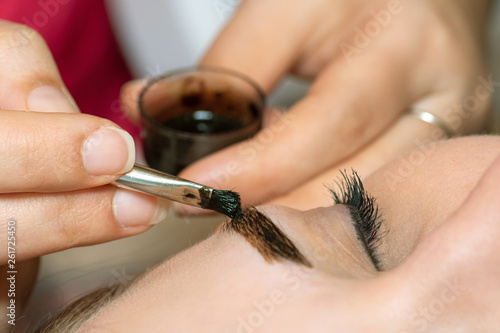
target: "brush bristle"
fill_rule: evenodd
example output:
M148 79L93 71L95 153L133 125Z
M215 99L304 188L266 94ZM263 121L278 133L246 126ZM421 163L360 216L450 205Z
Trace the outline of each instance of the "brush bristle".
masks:
M232 191L228 191L216 190L214 189L208 204L206 208L210 209L223 214L231 218L235 218L241 215L242 211L241 206L241 202L240 197L238 193Z

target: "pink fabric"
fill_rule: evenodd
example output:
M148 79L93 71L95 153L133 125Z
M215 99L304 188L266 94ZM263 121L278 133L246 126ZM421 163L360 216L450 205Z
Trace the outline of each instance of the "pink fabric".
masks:
M0 19L26 24L39 32L45 39L51 51L60 70L63 80L79 106L82 112L99 116L112 120L135 136L138 132L138 128L127 120L121 111L118 102L120 87L131 78L115 39L108 18L103 0L10 0L0 2Z

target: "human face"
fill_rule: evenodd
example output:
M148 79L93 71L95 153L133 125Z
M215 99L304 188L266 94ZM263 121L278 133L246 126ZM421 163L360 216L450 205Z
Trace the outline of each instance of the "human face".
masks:
M82 331L110 330L124 332L148 331L199 332L247 332L422 331L432 326L450 325L459 321L472 325L484 324L483 317L471 317L470 306L478 306L482 315L489 304L498 300L490 290L489 297L474 296L466 291L476 286L470 278L471 274L460 273L454 265L466 259L471 268L470 251L456 244L461 235L450 233L451 216L463 203L500 151L500 140L494 136L450 140L421 150L425 158L417 159L410 154L387 165L370 176L364 183L366 190L376 198L383 220L379 232L380 241L375 251L380 260L378 270L358 235L349 206L342 204L302 212L281 206L262 206L257 209L268 216L294 245L307 262L295 262L274 257L270 260L264 256L239 233L221 229L210 238L166 261L144 275L123 294L86 324ZM474 277L488 275L483 271L475 270ZM456 227L462 234L470 231Z

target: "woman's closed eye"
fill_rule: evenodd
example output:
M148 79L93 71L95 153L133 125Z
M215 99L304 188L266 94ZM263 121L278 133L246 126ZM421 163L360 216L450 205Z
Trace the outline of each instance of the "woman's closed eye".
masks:
M335 204L341 204L347 208L345 217L339 217L338 210L334 205L319 215L314 215L317 210L302 212L277 206L263 207L265 214L252 207L244 210L240 218L227 221L220 230L224 233L235 232L239 234L259 252L267 262L286 260L307 266L314 266L314 249L323 244L325 250L337 256L347 256L356 262L358 266L366 267L370 266L376 270L380 270L380 260L377 251L377 246L380 240L380 229L382 220L374 198L366 192L362 183L356 172L352 171L352 175L348 176L345 171L337 183L339 191L330 190L332 194ZM266 216L270 213L271 219Z
M380 258L377 252L377 247L380 241L383 236L380 232L380 228L383 220L377 204L375 198L365 191L362 181L356 171L352 170L351 176L344 170L341 177L336 183L339 189L338 192L330 188L335 204L343 204L348 206L350 211L350 215L355 227L359 241L363 244L366 251L373 263L376 269L380 271Z

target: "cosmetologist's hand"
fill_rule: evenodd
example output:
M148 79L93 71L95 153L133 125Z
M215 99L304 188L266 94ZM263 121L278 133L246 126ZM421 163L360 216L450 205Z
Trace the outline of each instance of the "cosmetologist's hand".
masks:
M0 220L2 229L0 243L0 265L6 264L14 258L9 256L8 247L15 248L15 259L16 263L45 254L73 247L104 242L136 234L149 229L157 211L158 203L156 198L120 189L108 184L130 169L134 163L135 153L132 137L112 122L92 116L81 114L63 83L51 54L43 39L34 31L24 26L4 21L0 21L0 127Z
M263 129L251 140L234 145L187 167L180 176L211 186L238 191L246 204L257 204L277 198L274 202L306 209L331 203L328 195L317 195L318 189L336 177L339 169L354 167L363 178L393 158L426 142L443 139L443 130L407 114L413 108L432 113L443 121L457 134L473 133L483 128L492 91L498 84L484 71L482 49L483 31L488 10L488 0L476 2L445 0L411 1L407 0L343 1L322 0L304 1L267 0L263 1L243 1L232 19L203 58L201 64L230 68L250 75L268 94L285 73L290 72L314 80L308 94L286 113L270 109L266 112ZM125 105L133 115L137 113L132 103L141 83L132 83L124 88ZM190 207L182 207L180 212L193 212Z

